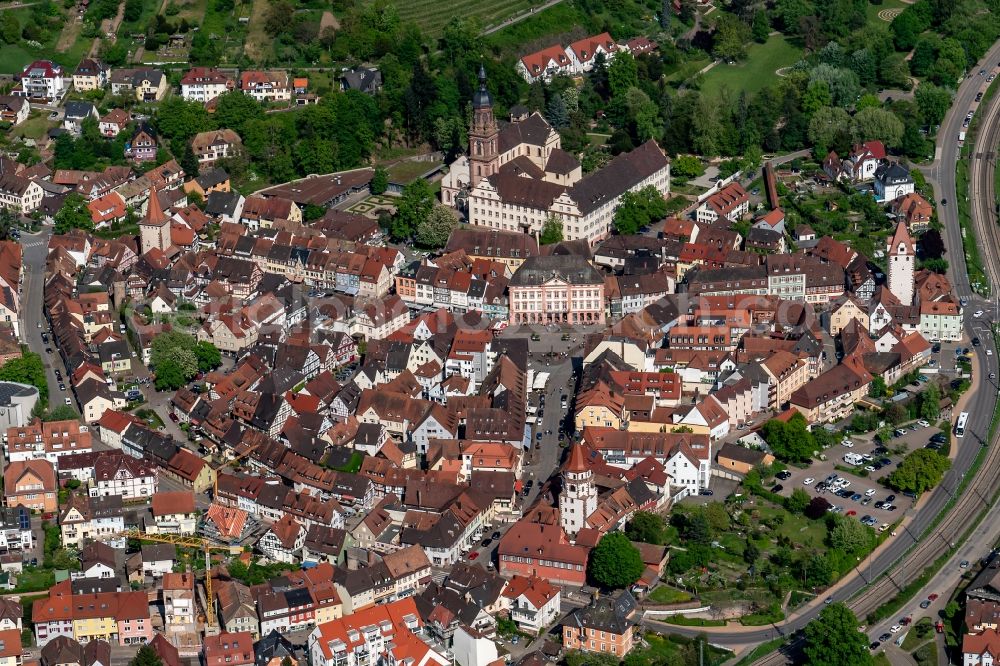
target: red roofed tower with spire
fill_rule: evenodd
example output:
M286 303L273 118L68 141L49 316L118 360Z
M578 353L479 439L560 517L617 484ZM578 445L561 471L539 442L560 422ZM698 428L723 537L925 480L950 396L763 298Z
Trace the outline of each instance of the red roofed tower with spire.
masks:
M582 444L578 442L572 446L569 457L562 471L562 490L559 498L560 518L561 526L570 537L574 537L582 529L587 526L586 519L597 510L598 494L593 481L593 474L587 463L587 454Z
M170 233L170 219L164 212L159 200L156 189L151 187L144 217L139 224L140 230L141 250L143 255L155 248L165 252L171 246Z

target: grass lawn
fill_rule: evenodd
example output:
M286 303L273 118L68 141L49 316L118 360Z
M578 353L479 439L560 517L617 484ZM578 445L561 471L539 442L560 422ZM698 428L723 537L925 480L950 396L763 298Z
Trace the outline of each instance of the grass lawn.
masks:
M870 23L888 23L882 19L877 15L884 10L893 9L901 9L906 7L907 3L902 2L902 0L884 0L878 5L869 3L866 10L867 20Z
M691 600L691 595L684 591L669 586L661 585L653 590L649 595L648 599L653 602L663 604L669 604L685 602Z
M35 592L45 590L53 586L55 582L54 575L52 570L31 567L27 567L21 574L17 575L17 585L14 592Z
M684 83L702 69L713 61L708 57L704 56L684 62L672 65L665 66L664 71L664 75L666 83L678 86Z
M664 636L653 633L648 633L643 637L650 647L643 649L639 649L632 654L640 657L639 661L647 663L682 663L683 657L680 647L689 644L690 639L674 635ZM723 663L730 657L732 653L707 644L702 655L704 659L703 663L707 666L713 666Z
M26 46L22 44L17 44L9 45L5 44L0 47L0 73L7 74L20 73L26 65L35 60L35 56L27 50Z
M764 44L754 43L747 48L748 56L746 60L734 65L720 63L703 75L700 89L705 96L718 95L722 90L756 92L777 80L776 70L793 64L802 58L802 50L786 41L783 36L773 36Z
M64 52L51 53L51 59L69 69L74 70L81 60L88 54L95 39L78 34L75 40L69 48Z
M28 119L13 129L13 136L26 137L34 139L38 139L42 137L52 125L48 119L46 113L32 111Z
M935 631L930 617L922 617L909 628L901 646L904 651L912 651L926 642L933 639L935 635Z
M588 132L587 135L588 139L593 146L602 146L606 145L611 135L607 134L592 132Z
M333 468L337 471L348 473L356 473L360 470L363 463L364 457L360 452L356 451L352 453L352 455L348 462L344 466Z
M788 605L789 609L794 609L803 604L809 601L815 597L813 594L797 590L791 592Z
M891 662L884 652L880 652L873 657L874 666L891 666Z
M165 424L156 412L150 409L140 409L135 412L136 416L142 419L157 429Z

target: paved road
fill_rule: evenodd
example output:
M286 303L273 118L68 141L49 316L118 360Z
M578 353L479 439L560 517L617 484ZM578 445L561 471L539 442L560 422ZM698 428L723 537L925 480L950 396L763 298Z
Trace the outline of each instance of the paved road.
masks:
M23 252L24 276L22 282L22 301L21 316L22 338L32 352L38 353L42 357L46 367L50 406L60 404L69 393L60 392L54 371L57 366L63 372L62 362L58 354L48 354L45 350L47 345L42 341L41 333L47 330L48 325L43 312L43 296L45 261L47 254L48 241L51 235L51 227L44 227L40 233L31 235L22 232L21 241ZM47 346L56 349L54 342Z
M909 578L914 577L948 545L944 534L958 533L987 504L970 490L966 494L972 498L956 506L955 520L947 520L920 546L908 553L945 506L977 455L980 443L985 444L996 398L994 390L976 390L970 393L964 408L971 414L965 439L958 445L955 459L940 488L921 499L919 511L899 536L883 544L873 556L831 590L780 624L769 627L684 628L652 621L643 621L646 627L657 631L692 635L707 634L712 643L727 646L744 646L763 642L793 633L815 618L822 609L825 595L836 601L844 601L862 616L893 596ZM985 79L976 74L984 64L1000 62L1000 42L997 42L961 85L952 108L941 127L935 165L927 170L929 181L934 187L939 202L942 196L954 201L958 128ZM953 206L939 206L938 211L946 231L946 246L952 250L949 276L960 297L971 298L972 294L964 264L957 258L961 256L961 234ZM992 350L992 336L982 338L984 346L976 348L979 362L986 372L997 372L996 354L986 355L986 349ZM966 319L966 336L981 335L981 325ZM780 663L786 660L782 654L761 661ZM855 599L851 599L876 579L877 583ZM902 573L894 567L904 555ZM984 466L985 474L995 472L992 464ZM878 579L886 571L893 571L887 578Z

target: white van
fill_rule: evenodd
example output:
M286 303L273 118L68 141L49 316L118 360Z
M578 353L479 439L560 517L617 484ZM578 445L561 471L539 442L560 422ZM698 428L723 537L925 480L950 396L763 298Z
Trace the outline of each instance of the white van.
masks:
M863 459L860 455L853 453L848 453L843 456L843 461L851 465L858 465L862 463Z

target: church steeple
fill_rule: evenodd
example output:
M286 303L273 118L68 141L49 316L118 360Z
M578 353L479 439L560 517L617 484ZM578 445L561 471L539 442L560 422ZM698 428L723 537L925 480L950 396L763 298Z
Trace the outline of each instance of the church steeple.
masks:
M473 96L473 116L469 134L470 141L469 154L471 187L475 187L480 180L495 174L499 166L499 129L493 111L493 102L487 86L487 78L485 68L481 63L478 74L479 87Z

